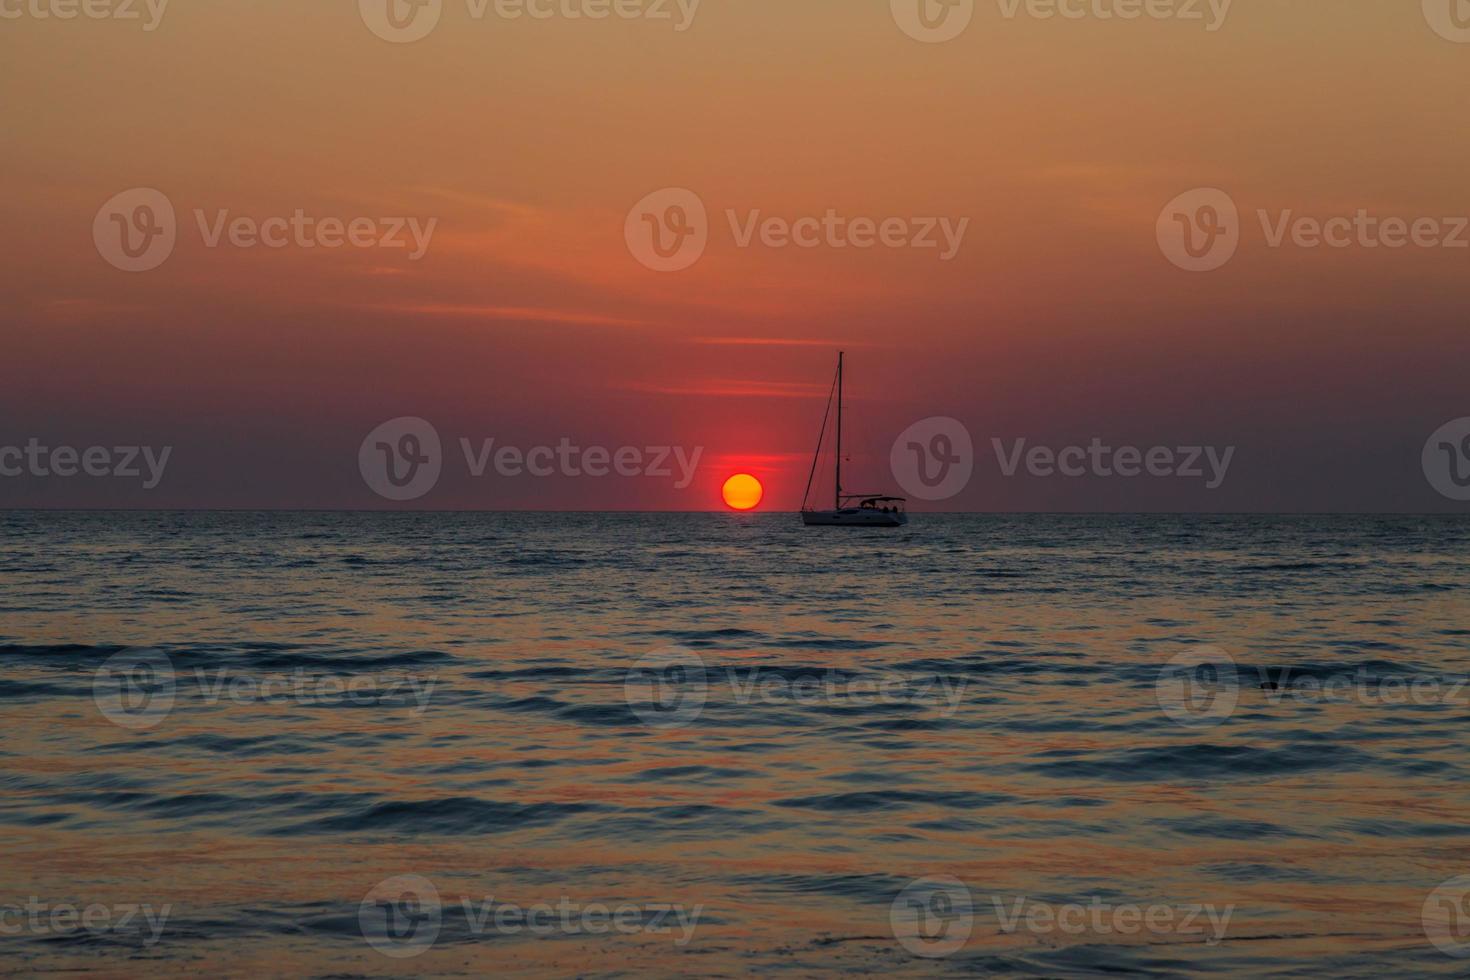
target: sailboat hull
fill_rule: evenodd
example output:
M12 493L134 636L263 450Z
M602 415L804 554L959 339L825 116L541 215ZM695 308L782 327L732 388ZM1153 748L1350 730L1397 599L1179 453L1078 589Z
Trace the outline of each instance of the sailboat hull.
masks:
M883 528L901 527L907 524L907 515L899 512L883 512L878 510L850 508L839 510L802 512L803 525L810 526L878 527Z

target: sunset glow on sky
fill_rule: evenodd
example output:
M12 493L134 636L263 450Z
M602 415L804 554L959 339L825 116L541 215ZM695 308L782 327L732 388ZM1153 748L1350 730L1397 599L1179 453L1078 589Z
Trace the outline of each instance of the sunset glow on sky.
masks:
M444 442L444 474L425 508L716 509L728 475L746 471L766 485L765 511L799 506L839 346L848 351L852 469L862 484L890 488L889 446L904 427L931 415L961 419L976 439L977 478L943 510L1426 510L1446 507L1419 473L1419 446L1445 420L1468 414L1470 248L1274 247L1259 215L1444 217L1470 214L1470 140L1460 110L1470 89L1470 47L1435 35L1415 3L1331 0L1235 4L1219 31L1180 21L1012 18L981 2L966 33L944 44L921 44L896 27L887 0L706 0L683 31L674 20L473 17L452 1L431 35L406 45L375 38L351 3L177 4L154 32L114 21L0 20L7 113L1 398L10 442L174 446L171 479L154 494L85 482L5 485L9 506L377 507L355 463L363 436L387 418L429 419ZM1237 445L1232 479L1215 491L1188 482L1001 479L991 439L1082 445L1094 437L1145 446ZM460 440L518 447L555 446L703 449L689 485L655 477L477 477ZM1154 230L1164 203L1199 186L1226 189L1242 212L1239 252L1216 272L1185 273L1163 257ZM122 273L98 256L92 225L102 203L130 188L157 188L178 212L178 242L168 262L148 273ZM708 247L689 269L647 269L624 240L630 207L661 188L690 189L708 210ZM937 248L774 245L759 222L822 219L832 211L846 221L901 219L906 236L930 221ZM282 222L283 247L240 245L232 221L371 217L374 243L398 220L405 247L303 247ZM433 234L417 260L408 218ZM965 235L947 260L944 229Z

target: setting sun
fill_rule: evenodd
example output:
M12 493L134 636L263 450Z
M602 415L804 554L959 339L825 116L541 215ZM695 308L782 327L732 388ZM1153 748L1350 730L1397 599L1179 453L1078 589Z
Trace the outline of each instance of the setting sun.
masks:
M723 486L723 499L730 508L740 511L752 510L759 504L763 496L763 487L756 478L748 474L738 474L728 479Z

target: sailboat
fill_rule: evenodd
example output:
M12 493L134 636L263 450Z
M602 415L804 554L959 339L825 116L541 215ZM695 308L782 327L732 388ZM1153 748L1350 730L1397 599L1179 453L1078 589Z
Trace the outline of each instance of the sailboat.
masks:
M844 352L839 352L837 371L832 392L829 396L801 512L804 526L899 527L907 525L906 498L873 494L844 492L842 484L842 442L843 426ZM836 409L835 442L835 489L832 509L818 509L811 504L812 487L820 462L829 418L835 403Z

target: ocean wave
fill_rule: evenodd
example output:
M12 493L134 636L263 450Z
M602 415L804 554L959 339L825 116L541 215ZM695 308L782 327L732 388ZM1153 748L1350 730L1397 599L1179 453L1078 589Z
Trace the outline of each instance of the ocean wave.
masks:
M500 833L557 823L574 816L608 811L610 807L589 803L516 803L460 797L415 801L384 801L346 813L324 816L277 831L285 835L346 834L388 834L409 833L442 835Z

